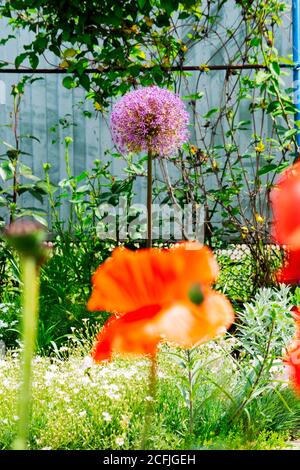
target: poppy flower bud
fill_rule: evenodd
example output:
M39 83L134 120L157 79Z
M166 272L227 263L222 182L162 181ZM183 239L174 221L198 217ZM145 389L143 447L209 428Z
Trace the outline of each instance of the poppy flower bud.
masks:
M42 224L35 221L25 220L20 219L7 226L4 230L3 235L11 247L18 251L21 255L35 258L38 264L43 264L48 257L49 249L48 243L46 242L47 232Z

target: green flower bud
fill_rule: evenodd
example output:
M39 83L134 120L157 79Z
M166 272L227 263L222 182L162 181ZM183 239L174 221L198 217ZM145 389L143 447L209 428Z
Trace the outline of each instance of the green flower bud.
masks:
M52 167L50 163L46 162L48 163L44 163L43 166L44 171L49 171L51 168Z
M200 284L198 283L192 286L189 292L189 298L195 305L199 305L203 302L204 298L204 295Z

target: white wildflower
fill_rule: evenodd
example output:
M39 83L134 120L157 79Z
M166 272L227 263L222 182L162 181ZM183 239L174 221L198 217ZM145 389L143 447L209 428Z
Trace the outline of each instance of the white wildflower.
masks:
M150 402L154 400L152 396L147 396L146 395L145 400Z
M115 439L116 445L120 446L124 445L124 438L120 437L118 437Z
M104 421L109 422L112 420L112 415L111 417L110 413L106 412L102 412L102 414Z

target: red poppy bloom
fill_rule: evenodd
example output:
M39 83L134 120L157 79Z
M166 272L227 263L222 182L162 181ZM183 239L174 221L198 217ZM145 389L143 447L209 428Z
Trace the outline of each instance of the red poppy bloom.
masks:
M289 370L291 382L296 392L300 397L300 307L299 306L292 308L296 326L296 332L294 340L289 347L286 355L284 359L285 364L289 367Z
M288 251L287 254L285 265L278 271L277 276L277 281L292 284L298 284L300 279L300 250L295 251Z
M295 339L292 343L289 348L286 356L284 360L284 362L288 365L289 369L290 376L291 382L297 394L300 396L300 339Z
M271 199L274 218L273 229L273 237L280 245L287 245L289 249L296 250L300 250L300 162L298 162L283 172L276 185L273 189L270 195Z
M185 347L189 347L212 338L223 332L231 325L234 316L232 308L226 297L212 290L210 286L218 274L218 268L215 260L209 249L197 243L183 243L169 250L152 249L133 252L124 248L115 250L111 258L98 268L93 278L94 289L88 305L89 310L106 310L114 313L100 332L97 338L92 354L97 362L111 358L112 352L125 353L146 354L155 355L159 342L166 340Z
M298 340L300 340L300 307L298 306L296 306L292 308L294 320L295 320L296 328L296 333L295 338Z

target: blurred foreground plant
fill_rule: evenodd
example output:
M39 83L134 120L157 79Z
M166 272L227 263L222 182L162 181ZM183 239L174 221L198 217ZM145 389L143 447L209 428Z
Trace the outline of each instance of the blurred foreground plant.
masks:
M23 450L27 448L31 400L32 362L36 342L39 302L39 292L40 266L46 261L49 249L46 243L46 233L44 227L36 222L18 220L6 228L4 235L11 247L17 251L20 257L23 286L22 307L22 335L23 343L21 372L22 380L19 397L18 415L19 419L17 436L13 445L14 449L19 450Z

